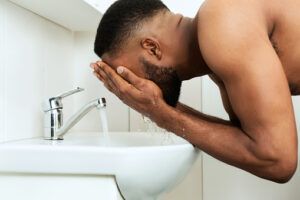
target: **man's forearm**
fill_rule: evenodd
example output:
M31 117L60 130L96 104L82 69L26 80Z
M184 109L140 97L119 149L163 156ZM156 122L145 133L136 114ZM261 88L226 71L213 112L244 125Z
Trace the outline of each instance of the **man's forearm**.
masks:
M181 103L178 103L176 107L176 109L184 113L186 113L197 117L206 121L214 122L219 123L226 125L233 125L239 127L240 127L240 123L238 119L234 118L233 117L229 115L230 120L226 120L216 117L205 114L198 111L188 106Z
M183 113L185 113L193 116L206 121L218 123L226 125L232 125L232 124L229 120L225 120L220 118L208 115L200 112L184 104L180 103L178 103L176 107L176 109Z
M156 123L169 131L173 132L189 141L200 149L218 159L231 165L238 167L263 178L272 179L273 170L273 165L275 161L265 158L259 154L257 145L243 130L227 121L217 118L205 115L200 115L198 112L188 111L182 107L175 109L171 107L165 106L163 114L162 114L157 118Z

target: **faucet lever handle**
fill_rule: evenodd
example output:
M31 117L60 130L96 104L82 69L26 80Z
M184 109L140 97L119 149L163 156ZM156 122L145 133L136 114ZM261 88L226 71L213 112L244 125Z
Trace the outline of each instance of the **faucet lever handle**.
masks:
M63 93L55 97L50 98L45 100L43 104L43 108L44 112L46 112L57 109L61 109L63 108L62 99L73 94L80 92L84 90L83 88L77 87L76 89Z
M78 87L75 89L61 94L54 98L58 98L61 99L67 97L71 95L79 92L84 91L84 89L79 87Z

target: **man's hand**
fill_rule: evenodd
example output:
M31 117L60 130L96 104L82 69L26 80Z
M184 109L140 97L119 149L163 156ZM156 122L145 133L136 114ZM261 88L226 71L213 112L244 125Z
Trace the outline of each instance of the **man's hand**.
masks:
M111 67L103 62L99 61L96 63L92 63L91 66L94 70L94 74L98 79L104 83L104 86L126 104L137 111L155 121L161 106L165 106L166 104L163 99L162 93L160 89L156 84L151 81L141 78L137 76L132 72L128 69L122 66L117 68L117 72Z

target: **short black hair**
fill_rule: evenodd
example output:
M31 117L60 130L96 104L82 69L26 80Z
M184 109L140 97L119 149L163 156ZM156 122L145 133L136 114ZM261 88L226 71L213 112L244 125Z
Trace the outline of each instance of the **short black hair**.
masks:
M142 22L154 16L159 12L165 10L169 10L164 3L160 0L118 0L113 3L105 13L102 18L98 27L95 41L94 46L94 50L96 54L100 57L105 53L109 53L113 55L117 53L124 43L131 37L135 30L139 28Z

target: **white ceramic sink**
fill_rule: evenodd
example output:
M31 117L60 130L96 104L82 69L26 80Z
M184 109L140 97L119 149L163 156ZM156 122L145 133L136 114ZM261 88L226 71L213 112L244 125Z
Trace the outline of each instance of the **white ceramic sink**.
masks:
M117 181L118 186L122 194L127 200L156 199L159 195L168 190L182 180L194 162L199 151L190 144L181 138L169 133L132 133L124 132L120 133L109 133L111 139L104 144L105 139L100 133L84 133L76 134L72 133L66 136L64 141L48 141L40 138L23 140L5 143L0 144L0 173L28 173L51 174L110 175L114 175Z

